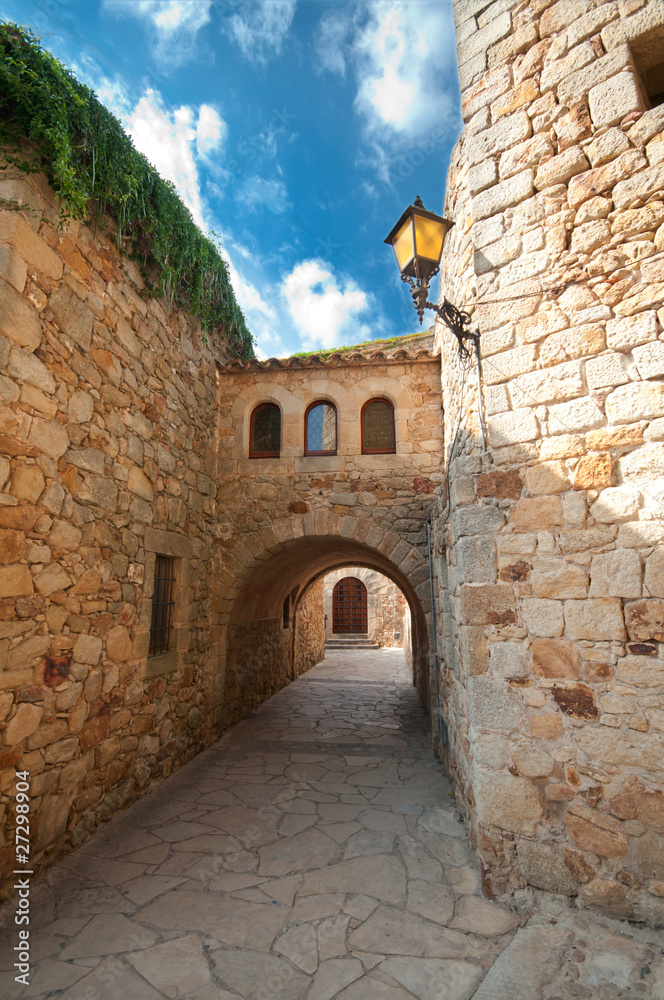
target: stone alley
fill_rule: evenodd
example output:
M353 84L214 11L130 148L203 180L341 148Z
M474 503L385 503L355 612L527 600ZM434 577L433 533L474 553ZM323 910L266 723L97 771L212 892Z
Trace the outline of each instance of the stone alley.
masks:
M9 998L59 998L63 1000L177 1000L471 1000L661 997L664 993L664 958L658 932L572 910L564 898L536 892L518 913L483 898L475 857L454 807L449 782L431 752L427 721L401 650L339 651L289 685L35 883L32 894L32 973L29 987L17 987L11 967L14 932L12 904L4 909L0 995Z

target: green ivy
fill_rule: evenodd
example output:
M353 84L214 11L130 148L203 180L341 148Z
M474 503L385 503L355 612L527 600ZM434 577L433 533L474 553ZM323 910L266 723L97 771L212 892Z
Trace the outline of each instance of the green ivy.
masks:
M88 218L91 210L97 224L107 211L117 222L117 246L129 245L132 256L139 260L151 290L165 299L168 307L181 306L196 315L207 333L215 332L241 360L253 356L253 340L231 287L226 264L211 241L200 232L172 184L162 179L124 132L120 123L74 75L40 45L33 33L14 24L0 23L0 170L14 165L27 173L44 170L59 199L62 220ZM36 145L38 153L27 161L20 142L26 137Z

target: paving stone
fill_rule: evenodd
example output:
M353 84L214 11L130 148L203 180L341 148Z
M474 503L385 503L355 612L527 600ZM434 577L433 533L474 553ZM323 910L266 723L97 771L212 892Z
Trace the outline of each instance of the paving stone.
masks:
M300 893L304 895L326 892L360 892L388 902L399 902L405 897L406 885L405 871L400 861L391 855L383 855L354 859L330 866L323 871L308 873L305 877Z
M405 992L401 989L390 986L369 976L365 976L338 994L339 1000L410 1000L411 994Z
M195 930L209 934L223 943L241 948L248 947L267 952L284 922L286 913L281 906L266 904L257 904L193 891L175 890L166 894L140 911L137 916L141 921L166 930L190 931Z
M485 971L479 966L466 961L434 959L390 958L380 965L380 970L399 982L420 1000L441 1000L441 987L444 992L444 1000L469 1000L482 979Z
M447 887L430 882L414 879L409 881L406 907L411 912L442 925L448 924L452 918L455 907L455 895Z
M168 997L176 998L208 983L210 979L210 970L199 938L195 935L187 935L181 938L172 939L167 942L128 956L129 961L140 974Z
M520 922L519 917L504 907L486 900L473 896L465 896L458 900L455 910L455 914L450 926L465 931L489 937L504 934L518 926Z
M415 957L457 958L472 958L481 956L482 950L471 938L462 933L435 925L419 917L388 906L380 906L362 926L351 933L350 942L351 950L364 950L396 955L409 955Z
M162 1000L162 995L137 974L115 957L109 957L59 996L58 1000L79 1000L93 996L95 1000L116 1000L120 997L129 997L133 1000Z
M212 954L212 961L217 977L224 986L239 993L246 1000L287 1000L303 1000L311 982L310 977L299 971L287 959L276 956L259 954L253 951L233 950L235 951L217 950Z
M265 875L285 875L292 872L318 868L328 864L339 851L337 843L316 830L311 830L263 848L259 851L260 859L259 873Z
M63 960L115 954L140 948L148 948L156 942L157 938L153 932L120 914L112 914L96 915L62 952Z
M361 962L357 959L350 958L348 959L332 959L321 963L312 984L311 989L307 996L307 1000L333 1000L343 988L363 976L364 970Z

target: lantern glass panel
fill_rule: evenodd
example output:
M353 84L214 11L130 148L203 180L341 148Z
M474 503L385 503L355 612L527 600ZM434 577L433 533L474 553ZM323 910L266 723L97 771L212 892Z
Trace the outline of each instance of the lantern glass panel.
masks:
M444 222L415 215L416 250L417 256L422 257L439 262L442 252L442 246L446 228Z
M414 245L412 225L412 220L410 216L404 223L394 239L392 243L400 270L402 272L414 255Z

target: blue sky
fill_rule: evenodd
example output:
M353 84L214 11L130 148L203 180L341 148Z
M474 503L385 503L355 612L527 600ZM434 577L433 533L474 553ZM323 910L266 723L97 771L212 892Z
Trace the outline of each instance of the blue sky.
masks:
M258 356L274 356L414 332L419 327L406 287L400 282L392 252L382 241L405 207L420 193L427 208L441 213L449 154L461 128L451 1L447 0L367 0L351 3L322 0L0 0L0 18L29 26L41 36L43 44L74 71L121 120L137 146L176 187L204 232L217 234L239 300L256 339Z

